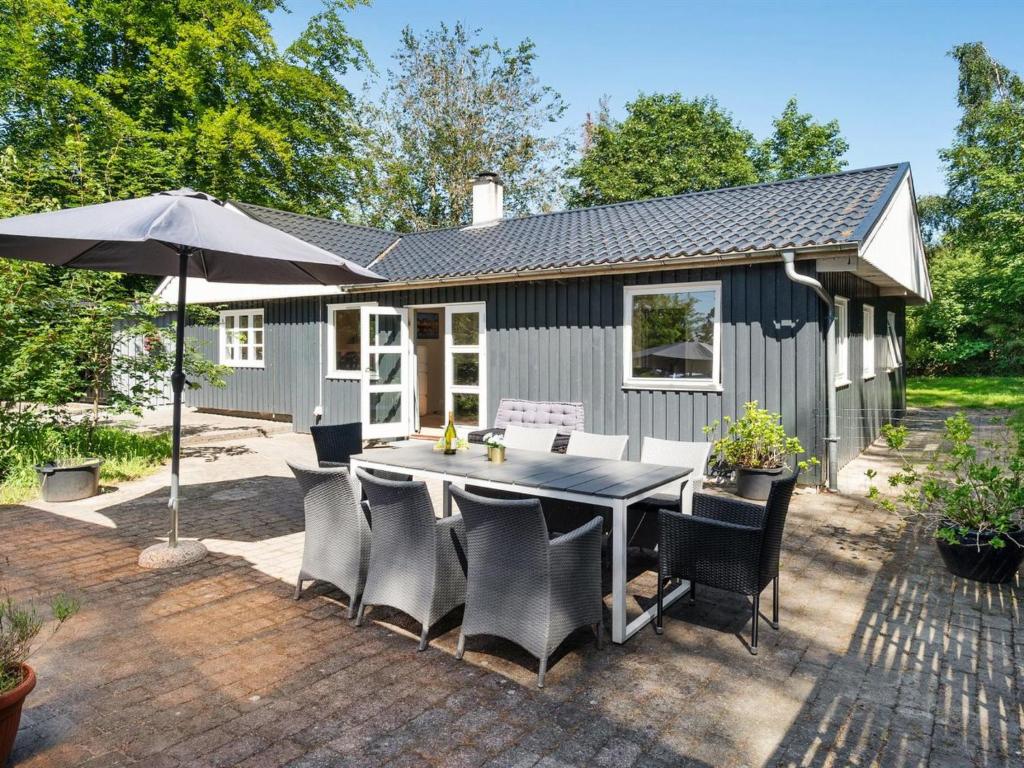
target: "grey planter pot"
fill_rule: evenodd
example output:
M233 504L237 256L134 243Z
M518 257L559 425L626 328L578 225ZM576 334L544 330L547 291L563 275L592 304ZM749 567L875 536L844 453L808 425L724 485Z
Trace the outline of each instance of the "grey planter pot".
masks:
M90 459L72 464L56 462L35 466L41 485L42 500L49 502L63 502L83 499L96 495L99 491L99 471L103 461L99 459Z
M785 471L784 467L772 469L759 469L737 468L735 474L738 495L746 499L762 501L767 500L771 487L771 483Z

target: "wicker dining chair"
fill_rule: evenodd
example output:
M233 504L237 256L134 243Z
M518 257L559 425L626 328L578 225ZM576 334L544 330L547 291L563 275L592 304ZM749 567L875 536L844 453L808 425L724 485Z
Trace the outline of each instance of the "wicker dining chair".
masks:
M770 625L776 630L779 626L779 562L783 532L790 502L800 472L773 481L765 507L732 498L702 493L694 494L692 516L666 509L660 511L659 570L655 630L659 635L662 630L664 584L671 577L690 581L690 603L695 603L697 584L753 597L750 653L757 655L760 594L769 584L773 584L773 617Z
M299 599L305 581L323 581L334 585L349 597L348 618L352 618L365 585L371 540L369 524L354 495L348 468L314 468L287 462L298 482L304 497L305 528L302 561L294 594L295 600Z
M362 426L360 422L329 425L315 425L310 427L311 434L318 461L321 467L328 466L347 466L351 455L360 453L362 449Z
M355 624L361 626L367 606L382 605L398 609L422 624L419 651L426 648L430 628L454 609L465 602L466 577L459 561L453 537L464 545L464 530L462 517L458 515L440 519L436 518L426 484L421 481L394 481L373 476L358 469L356 475L367 497L372 515L372 532L368 572Z
M582 527L550 541L540 503L537 499L501 500L476 495L453 486L451 492L465 520L467 585L466 602L456 657L463 658L467 637L477 635L499 636L517 644L539 659L538 687L543 687L549 657L575 629L586 625L594 628L599 648L603 638L603 607L601 587L601 519L596 517Z

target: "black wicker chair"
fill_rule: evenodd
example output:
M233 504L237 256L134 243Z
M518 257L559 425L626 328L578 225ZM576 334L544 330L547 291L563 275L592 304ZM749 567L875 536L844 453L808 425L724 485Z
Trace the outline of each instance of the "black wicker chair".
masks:
M318 462L321 467L328 467L347 466L351 455L360 453L362 449L362 423L357 422L353 423L330 425L316 425L310 427Z
M694 494L693 515L687 515L664 509L660 511L659 570L655 632L662 633L664 587L666 580L674 578L690 580L690 602L695 602L697 584L750 596L753 600L750 652L757 655L760 595L769 583L773 583L773 609L772 628L779 629L779 559L783 532L790 502L799 472L795 472L788 476L774 481L765 507L735 499L701 493Z

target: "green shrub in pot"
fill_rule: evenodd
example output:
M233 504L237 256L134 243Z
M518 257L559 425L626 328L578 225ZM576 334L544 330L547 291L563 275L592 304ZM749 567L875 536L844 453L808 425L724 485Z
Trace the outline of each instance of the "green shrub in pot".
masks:
M1012 580L1024 558L1024 447L1020 438L977 442L974 438L974 429L963 412L945 419L941 452L935 461L916 465L907 454L907 426L883 425L882 434L887 446L898 458L901 468L887 480L896 496L885 496L873 482L877 476L875 469L865 472L870 482L868 496L884 508L924 525L935 538L939 552L948 570L956 575L980 581L1001 583Z
M718 432L723 425L726 433L713 443L713 453L719 465L735 471L738 493L745 498L763 500L767 498L771 483L788 467L787 457L803 454L805 450L798 438L787 435L779 414L760 408L757 401L746 402L741 418L733 419L728 416L705 427L704 432L709 436ZM799 462L800 470L819 463L812 457Z

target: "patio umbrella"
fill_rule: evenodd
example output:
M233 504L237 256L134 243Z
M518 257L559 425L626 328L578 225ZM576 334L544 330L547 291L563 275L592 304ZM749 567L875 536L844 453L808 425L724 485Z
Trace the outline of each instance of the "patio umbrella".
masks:
M49 265L160 276L179 276L174 370L171 378L173 397L172 461L168 544L149 548L139 562L156 567L182 564L202 557L205 551L197 542L178 542L178 530L181 403L185 377L182 371L187 277L192 276L218 282L339 285L383 281L380 276L351 262L251 218L238 209L207 194L186 188L145 197L16 217L0 220L0 257L41 262Z

